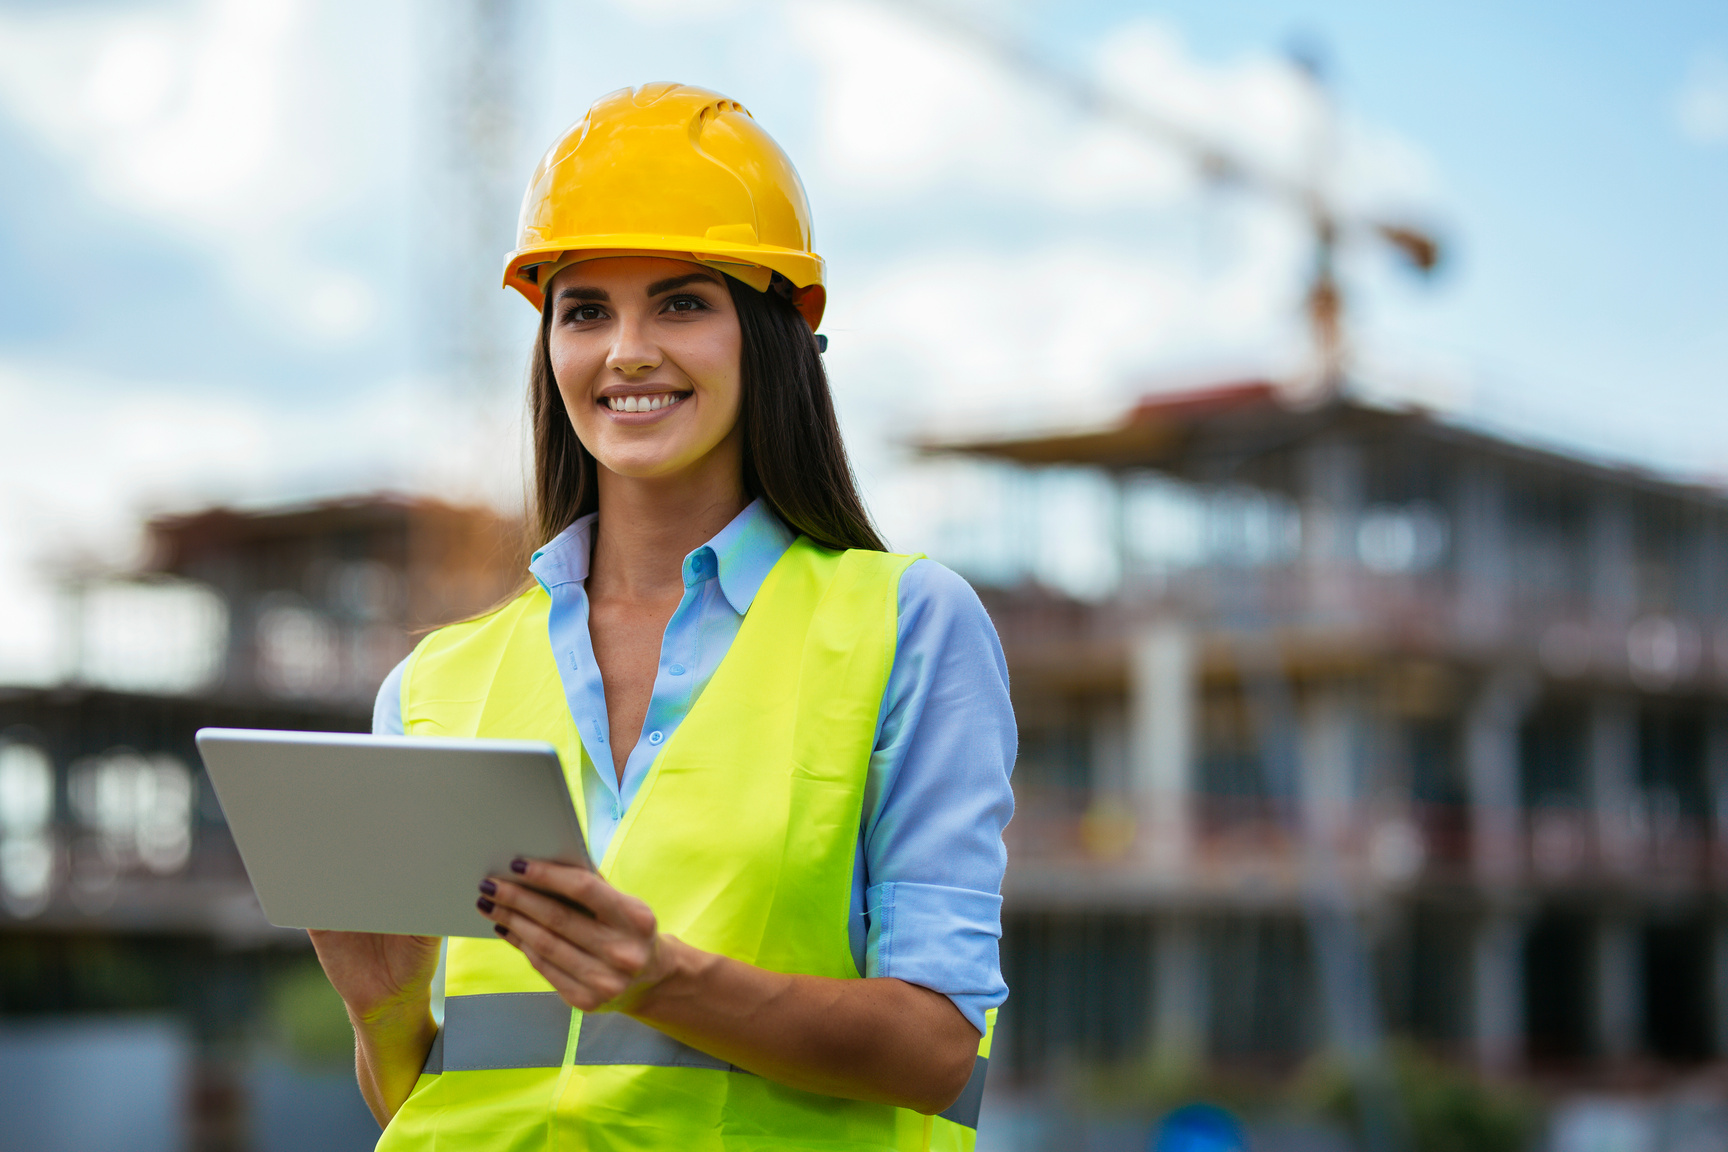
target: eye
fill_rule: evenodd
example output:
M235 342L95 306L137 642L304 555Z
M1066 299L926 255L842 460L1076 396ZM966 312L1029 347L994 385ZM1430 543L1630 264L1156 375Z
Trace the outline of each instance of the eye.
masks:
M577 323L594 321L604 318L605 314L604 310L600 305L592 303L580 303L567 310L564 315L565 322L573 322Z
M709 310L710 305L699 297L692 295L681 295L670 298L663 307L663 311L672 312L692 312Z

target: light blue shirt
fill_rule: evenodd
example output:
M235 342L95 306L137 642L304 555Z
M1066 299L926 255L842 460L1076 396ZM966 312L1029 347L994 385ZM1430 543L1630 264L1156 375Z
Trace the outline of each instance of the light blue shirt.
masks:
M848 926L855 963L861 975L898 978L946 994L980 1032L986 1011L1007 999L999 961L1002 880L1006 858L1001 834L1014 809L1009 779L1017 745L1006 666L995 630L975 593L960 577L930 560L909 565L898 586L898 645L879 714L877 738L868 767ZM675 732L729 649L759 588L794 536L759 500L683 561L684 597L666 626L650 705L620 781L613 767L603 681L593 653L585 588L595 515L583 517L535 554L529 570L550 596L549 636L568 703L588 755L583 774L590 852L601 859L665 740ZM403 662L386 679L376 700L373 732L400 735Z

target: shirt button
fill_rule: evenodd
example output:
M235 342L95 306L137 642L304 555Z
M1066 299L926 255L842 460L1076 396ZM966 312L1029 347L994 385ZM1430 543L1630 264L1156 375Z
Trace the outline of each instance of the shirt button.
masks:
M686 668L682 664L674 663L668 669L669 673L674 676L680 676L685 674Z
M658 730L649 732L648 741L651 745L657 746L663 742L665 736Z

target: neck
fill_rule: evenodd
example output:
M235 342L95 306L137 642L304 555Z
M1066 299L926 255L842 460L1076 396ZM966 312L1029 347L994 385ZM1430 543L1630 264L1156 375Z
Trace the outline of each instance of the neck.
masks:
M678 476L649 478L627 477L598 466L598 516L589 569L588 595L640 600L682 595L682 562L686 555L712 538L750 503L743 486L740 460L711 460L725 454L718 450L691 470Z

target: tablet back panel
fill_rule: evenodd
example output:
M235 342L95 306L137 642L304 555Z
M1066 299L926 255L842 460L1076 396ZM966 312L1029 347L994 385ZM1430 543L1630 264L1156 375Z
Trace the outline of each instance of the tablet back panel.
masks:
M478 882L488 875L507 875L509 862L519 856L588 865L587 853L557 754L549 744L519 741L441 739L207 728L196 735L200 753L267 919L274 925L423 935L492 937L492 925L474 909Z

